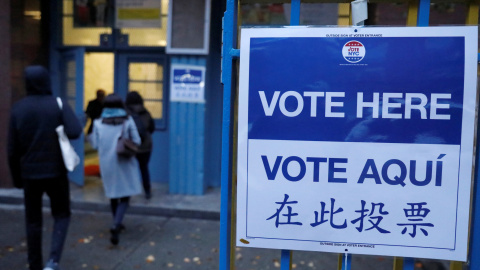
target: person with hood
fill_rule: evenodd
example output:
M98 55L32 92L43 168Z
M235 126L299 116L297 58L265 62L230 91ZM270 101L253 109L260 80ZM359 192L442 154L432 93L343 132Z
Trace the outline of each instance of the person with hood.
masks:
M151 191L150 176L148 168L148 164L151 156L152 148L152 134L155 129L155 124L150 114L145 108L143 99L139 93L135 91L130 91L127 95L126 99L126 103L127 109L132 116L134 120L140 135L142 142L136 155L140 168L142 178L142 182L145 194L146 199L151 199Z
M56 98L52 96L51 83L48 71L43 66L29 66L24 71L27 96L13 105L10 117L8 139L8 161L14 186L24 190L24 198L29 269L34 270L42 269L43 265L42 248L42 197L45 192L49 196L51 210L54 220L49 260L43 270L57 270L66 237L71 215L69 185L66 168L63 159L56 130L57 126L64 125L64 130L69 139L74 139L79 137L82 131L82 125L67 102L63 101L62 110L57 103Z
M125 136L139 146L141 140L133 119L128 115L122 100L117 94L109 94L104 101L104 108L101 117L95 120L92 135L92 147L98 150L101 176L106 197L110 198L110 204L113 217L113 224L110 229L111 236L110 240L113 245L119 244L119 233L126 228L121 224L129 204L130 197L141 193L140 176L139 168L137 160L133 157L127 157L117 154L117 143L119 138Z

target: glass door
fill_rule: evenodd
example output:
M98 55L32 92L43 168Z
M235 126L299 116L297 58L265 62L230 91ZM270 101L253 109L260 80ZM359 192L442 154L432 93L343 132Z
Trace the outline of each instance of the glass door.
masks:
M164 81L165 62L164 57L153 54L119 54L117 57L118 64L116 64L115 83L115 91L124 99L129 91L137 91L143 97L145 107L150 113L155 120L156 128L162 130L166 128L166 104L167 100L165 96L165 79Z
M129 91L137 91L143 98L145 107L150 113L155 122L155 131L152 136L153 149L149 164L150 178L152 182L164 182L168 181L168 160L169 150L168 152L169 139L167 130L167 116L166 114L168 102L167 91L165 57L154 53L150 54L126 53L117 53L115 61L115 92L121 96L124 100Z

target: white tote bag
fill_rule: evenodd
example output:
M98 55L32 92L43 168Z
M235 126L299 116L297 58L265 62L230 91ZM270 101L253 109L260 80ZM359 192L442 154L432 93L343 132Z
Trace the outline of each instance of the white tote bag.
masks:
M76 153L67 136L65 133L63 125L59 125L56 129L60 146L62 153L63 159L66 169L70 172L74 170L76 166L80 163L80 159L77 153ZM58 96L57 98L57 102L60 109L61 110L63 109L63 105L62 101Z

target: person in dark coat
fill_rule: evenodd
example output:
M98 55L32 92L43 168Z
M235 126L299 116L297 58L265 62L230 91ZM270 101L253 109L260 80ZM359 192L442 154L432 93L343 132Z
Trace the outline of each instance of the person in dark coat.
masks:
M135 91L130 91L127 95L126 99L126 103L127 109L132 116L134 120L141 138L142 142L136 155L139 164L142 177L142 182L146 198L149 199L151 198L151 191L150 176L149 172L148 165L151 155L153 145L152 140L152 134L155 129L155 124L150 114L145 108L143 99L139 93Z
M8 140L8 160L12 178L15 187L24 189L24 196L29 269L36 270L43 268L42 249L42 197L44 192L50 197L51 210L54 220L49 261L44 269L59 269L58 267L70 220L70 203L69 184L56 131L56 126L63 125L65 132L70 139L78 138L82 131L82 126L67 102L63 101L63 110L60 109L55 97L52 96L50 79L48 71L42 66L29 66L24 71L27 96L13 105L10 118Z
M89 101L85 112L87 115L91 120L90 125L88 129L87 134L91 134L92 133L93 125L94 120L99 118L101 116L104 105L105 91L102 89L98 89L96 93L96 99Z

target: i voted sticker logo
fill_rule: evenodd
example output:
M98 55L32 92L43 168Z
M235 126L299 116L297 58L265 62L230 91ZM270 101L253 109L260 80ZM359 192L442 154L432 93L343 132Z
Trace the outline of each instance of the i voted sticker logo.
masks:
M196 84L197 84L201 83L202 79L202 71L200 70L195 70L185 69L179 68L181 69L174 69L173 74L174 83Z
M348 42L343 46L342 53L345 60L351 63L357 63L361 61L364 57L366 52L364 45L361 42L352 40Z

